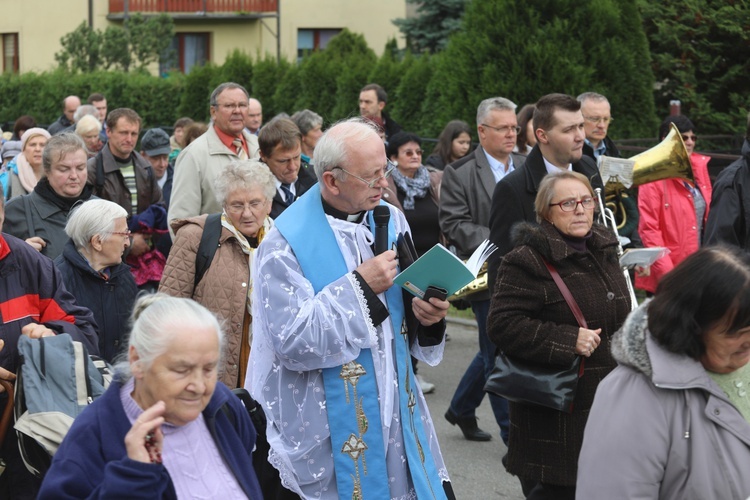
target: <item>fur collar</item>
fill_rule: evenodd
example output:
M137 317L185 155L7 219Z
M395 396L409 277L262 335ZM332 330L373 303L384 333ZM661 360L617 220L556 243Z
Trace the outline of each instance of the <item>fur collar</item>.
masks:
M616 332L611 341L612 345L611 349L614 358L620 364L628 366L642 373L650 379L653 374L653 370L646 343L646 337L648 325L648 321L647 310L650 299L648 299L630 314L621 328Z
M512 238L516 246L529 246L550 262L558 262L575 255L581 253L572 248L566 243L552 224L547 221L543 221L539 224L534 224L527 222L522 222L515 225L512 230ZM587 241L587 247L593 251L603 251L607 259L611 261L617 260L617 249L618 243L611 230L597 223L593 223L591 236Z

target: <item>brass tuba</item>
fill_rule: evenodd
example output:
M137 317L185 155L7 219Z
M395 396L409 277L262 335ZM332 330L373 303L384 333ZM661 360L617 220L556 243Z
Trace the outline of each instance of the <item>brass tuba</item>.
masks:
M650 149L632 157L628 160L610 159L615 162L619 162L624 165L632 164L632 182L626 179L627 185L622 184L619 179L610 177L606 182L604 191L607 195L616 193L626 187L636 186L669 178L681 178L694 182L690 158L679 131L672 122L670 132L660 143ZM618 249L618 258L623 255L622 241L619 235L614 215L611 209L605 206L601 189L595 189L598 200L600 211L600 222L606 226L611 228L620 242ZM627 267L622 269L626 280L631 300L631 307L635 309L637 302L634 290ZM609 157L601 156L600 160L600 169L603 163L607 162Z
M604 156L600 157L600 169L605 170L604 166L609 162L632 165L632 182L610 177L609 181L603 176L606 194L614 193L623 187L627 188L669 178L681 178L694 182L690 158L679 131L672 122L668 135L658 144L652 148L626 160L608 157Z

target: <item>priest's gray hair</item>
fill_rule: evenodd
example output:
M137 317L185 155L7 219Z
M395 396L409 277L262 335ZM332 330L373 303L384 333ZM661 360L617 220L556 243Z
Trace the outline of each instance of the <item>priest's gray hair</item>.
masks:
M376 137L381 140L376 128L370 121L360 117L338 122L327 130L318 141L315 148L315 172L319 182L322 182L324 172L329 171L336 167L346 168L349 161L349 152L356 150ZM338 170L333 174L341 181L346 176L345 172Z

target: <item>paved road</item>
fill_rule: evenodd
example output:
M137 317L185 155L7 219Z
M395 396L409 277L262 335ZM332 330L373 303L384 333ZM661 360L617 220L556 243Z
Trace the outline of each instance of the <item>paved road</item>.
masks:
M419 363L419 373L427 380L436 385L436 392L425 396L435 424L441 448L456 495L458 500L491 499L523 500L523 495L517 479L506 472L501 463L501 458L506 453L506 448L499 436L499 429L494 419L488 399L486 397L477 412L480 428L493 434L493 439L488 442L474 442L465 440L460 430L447 422L443 416L448 407L454 391L467 366L478 350L476 327L469 327L449 322L448 330L451 339L446 345L445 355L441 364L436 367L430 367L423 363Z

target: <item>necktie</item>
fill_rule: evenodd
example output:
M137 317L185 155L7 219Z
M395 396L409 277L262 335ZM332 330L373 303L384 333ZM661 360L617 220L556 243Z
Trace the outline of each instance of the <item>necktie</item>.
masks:
M285 203L287 206L291 205L294 200L294 196L290 189L290 184L286 183L282 183L281 188L284 194L285 199Z
M235 138L232 142L233 146L235 146L237 155L238 155L241 160L247 160L248 156L245 150L242 146L242 142L240 138Z

